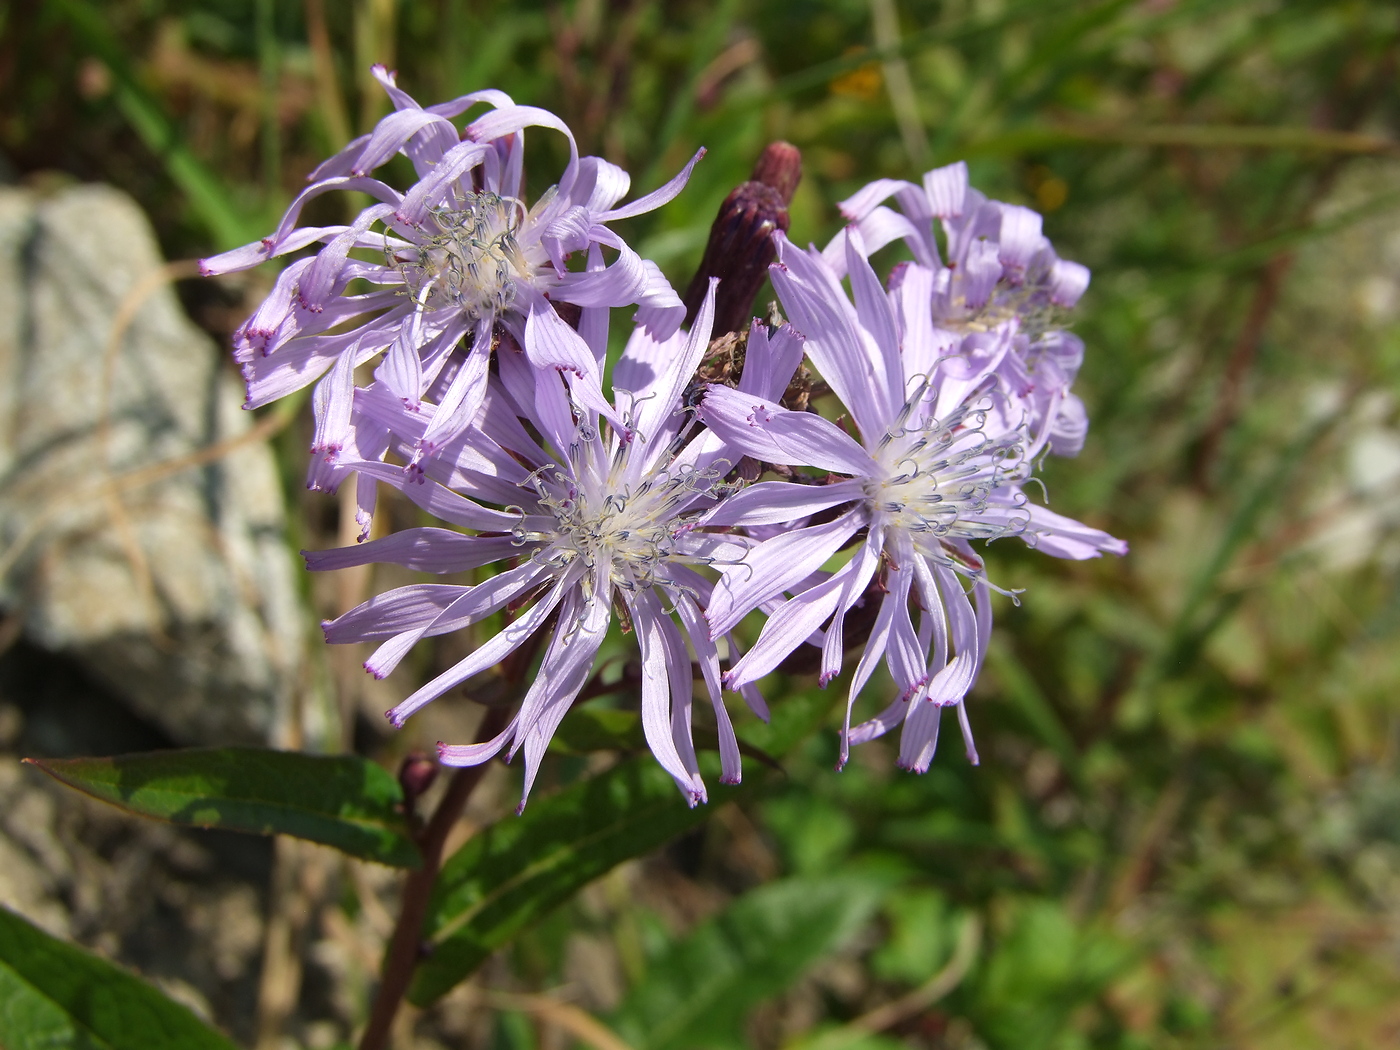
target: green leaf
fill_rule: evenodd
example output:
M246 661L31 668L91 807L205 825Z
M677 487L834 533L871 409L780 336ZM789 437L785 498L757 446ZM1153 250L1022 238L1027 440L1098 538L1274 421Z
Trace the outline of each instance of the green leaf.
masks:
M1143 682L1150 687L1191 665L1211 635L1230 615L1243 596L1238 592L1224 591L1221 586L1222 577L1240 548L1254 536L1261 519L1274 503L1274 495L1284 487L1315 445L1338 424L1338 414L1329 413L1307 423L1275 459L1271 467L1247 486L1241 486L1240 498L1214 551L1198 568L1191 581L1164 648L1155 661L1144 666Z
M745 762L743 787L717 789L709 806L687 807L673 782L648 753L622 762L607 772L542 799L534 799L520 818L507 818L479 833L446 862L436 883L423 933L430 952L419 966L408 997L419 1005L430 1003L469 975L493 952L593 880L625 860L648 853L707 819L714 807L730 800L750 798L779 774L759 763ZM812 690L789 697L767 725L755 721L738 729L743 745L779 758L807 736L827 716L833 702L830 694ZM700 756L702 771L711 785L718 779L718 757L708 753Z
M780 689L775 682L774 695L783 695L783 702L773 706L770 722L754 720L735 726L741 746L751 748L760 755L781 759L811 735L813 731L827 721L835 706L841 702L832 691L816 688L808 688L798 693L790 687Z
M550 749L564 753L585 753L609 750L636 751L644 749L646 745L639 715L635 712L586 706L581 706L570 711L562 721L550 742Z
M1062 902L1028 899L1019 902L1005 901L1007 930L1001 934L982 966L971 975L964 993L967 1014L978 1033L990 1047L1025 1050L1065 1046L1062 1035L1072 1015L1098 998L1114 978L1123 974L1133 963L1136 952L1116 936L1092 924L1076 920Z
M616 1030L635 1047L651 1050L745 1046L742 1027L751 1009L794 984L812 965L847 942L870 917L889 883L882 878L852 874L787 880L771 883L742 896L722 914L703 924L652 962L646 978L628 995L611 1020Z
M234 1050L234 1044L198 1020L187 1008L170 1000L146 982L84 950L54 938L7 909L0 907L0 1045L7 1050L208 1050Z
M479 833L445 863L434 890L425 930L431 953L419 966L409 999L422 1006L442 995L520 931L622 861L652 851L710 816L707 806L687 807L672 779L649 754L622 762L611 770L531 804L519 819L507 818ZM734 797L734 789L723 789L711 806ZM716 769L705 769L712 782Z
M357 857L399 867L418 867L422 858L410 836L401 810L402 792L395 778L381 767L356 755L322 756L255 748L232 747L175 750L102 758L25 760L66 784L138 814L183 825L265 834L282 833L328 845Z
M1010 645L1004 640L998 640L988 647L987 662L1002 683L1004 697L1020 714L1043 743L1053 751L1066 771L1078 782L1080 778L1080 760L1074 740L1048 698Z
M550 740L550 749L561 754L579 754L607 751L634 753L645 751L647 746L639 714L632 711L586 706L573 708L565 717ZM767 752L751 743L745 733L739 741L741 754L771 766L775 762ZM716 750L717 745L707 746L697 741L700 750ZM771 727L757 723L766 732Z

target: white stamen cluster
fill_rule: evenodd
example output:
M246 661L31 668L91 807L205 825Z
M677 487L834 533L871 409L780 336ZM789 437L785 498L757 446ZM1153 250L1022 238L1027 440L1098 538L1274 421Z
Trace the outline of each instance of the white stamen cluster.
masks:
M590 570L586 578L591 580L595 566L607 564L613 584L627 591L654 585L661 565L670 560L693 562L701 560L677 550L676 538L685 531L688 518L682 511L696 496L710 492L720 478L719 472L680 466L648 478L633 488L622 483L627 450L625 446L612 471L591 470L584 462L572 477L555 464L537 470L530 479L541 508L555 519L553 529L532 531L521 525L512 531L517 545L537 545L532 557L535 561L562 569L579 562Z
M946 330L962 334L991 331L1008 322L1017 321L1019 330L1032 341L1046 333L1064 327L1060 322L1063 311L1047 301L1044 289L1027 282L1012 284L1002 278L994 287L986 302L979 305L970 305L965 295L955 294L948 301L948 309L937 318L938 325ZM934 291L946 291L952 271L945 271L940 276L944 282L941 288L936 283Z
M515 298L515 279L530 277L531 266L515 237L526 215L522 201L487 192L465 194L459 208L437 207L430 212L430 227L424 231L425 238L413 248L398 251L393 258L414 298L422 301L427 309L454 308L473 318L492 316L505 310Z
M969 400L948 418L919 417L920 410L927 411L926 381L902 408L881 442L875 458L885 469L884 477L868 479L866 488L874 510L887 526L904 529L931 539L992 539L1020 529L978 520L987 507L988 496L999 487L1025 479L1030 472L1024 457L1024 434L1021 428L991 438L984 434L987 411L982 402Z

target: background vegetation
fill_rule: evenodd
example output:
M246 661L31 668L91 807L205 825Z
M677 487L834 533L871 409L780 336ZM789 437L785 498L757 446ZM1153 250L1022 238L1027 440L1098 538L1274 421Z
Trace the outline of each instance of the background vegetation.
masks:
M684 288L719 202L774 137L802 148L806 174L792 209L792 238L823 243L840 224L833 204L873 177L903 177L964 157L984 193L1041 209L1057 249L1095 272L1075 325L1089 347L1079 387L1093 422L1084 454L1044 470L1054 507L1130 540L1127 559L1061 564L1007 541L989 551L995 581L1025 591L1021 607L999 601L993 654L969 705L983 760L974 769L950 746L923 778L896 771L891 746L868 744L841 775L832 772L840 682L824 693L803 677L771 685L769 700L811 719L780 775L739 792L717 787L705 819L661 851L616 869L512 940L467 984L401 1026L399 1046L568 1046L593 1014L634 1047L1237 1048L1383 1046L1400 1039L1400 708L1400 545L1400 94L1400 15L1392 4L1354 0L778 0L518 2L355 0L48 0L0 7L0 149L14 179L111 181L141 201L171 259L207 253L264 234L316 161L371 124L386 106L366 69L380 60L425 104L488 85L562 114L588 150L626 166L640 192L661 183L701 144L710 151L677 202L622 231ZM303 908L303 962L289 1004L211 1009L218 1024L250 1044L331 1046L356 1031L395 883L349 862L320 860L326 877L256 890L262 909ZM312 749L353 748L392 767L410 748L469 733L477 708L459 695L392 737L375 714L470 642L448 638L386 684L363 683L329 655L325 678L350 718L307 716ZM288 493L302 510L287 540L297 548L335 543L337 503L301 492L305 433L279 436ZM222 341L271 279L181 285L187 307ZM542 777L537 799L616 760L585 739ZM472 804L478 825L510 808L516 773L500 769ZM308 593L319 611L396 581L387 573ZM555 170L558 142L537 134L531 177ZM279 846L279 863L313 865Z

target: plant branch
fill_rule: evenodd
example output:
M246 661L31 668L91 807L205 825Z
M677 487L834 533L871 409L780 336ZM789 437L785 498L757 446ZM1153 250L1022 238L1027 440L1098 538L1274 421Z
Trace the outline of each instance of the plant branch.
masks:
M444 795L426 826L416 839L424 857L422 867L409 873L405 882L400 912L386 952L380 985L377 991L367 1026L359 1044L359 1050L384 1050L394 1018L410 983L421 953L421 933L432 889L440 869L445 841L488 766L484 765L460 768L452 778ZM509 715L508 707L488 708L478 732L479 739L486 740L498 734L504 727Z

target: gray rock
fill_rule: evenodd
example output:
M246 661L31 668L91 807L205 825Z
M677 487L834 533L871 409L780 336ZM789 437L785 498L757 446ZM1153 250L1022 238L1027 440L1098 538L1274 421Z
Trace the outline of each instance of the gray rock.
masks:
M272 852L269 841L251 836L196 832L137 818L81 794L19 764L13 752L0 752L0 902L55 936L78 943L155 983L166 993L250 1045L254 1034L259 965Z
M21 617L28 641L73 657L87 672L183 743L267 742L281 724L303 676L309 618L298 596L295 561L285 542L283 502L273 459L267 444L249 443L212 462L149 478L135 476L247 431L251 418L241 410L241 383L221 350L187 319L168 283L144 298L114 353L107 352L116 316L162 264L150 226L133 200L109 187L85 184L46 195L18 188L0 188L0 607Z

